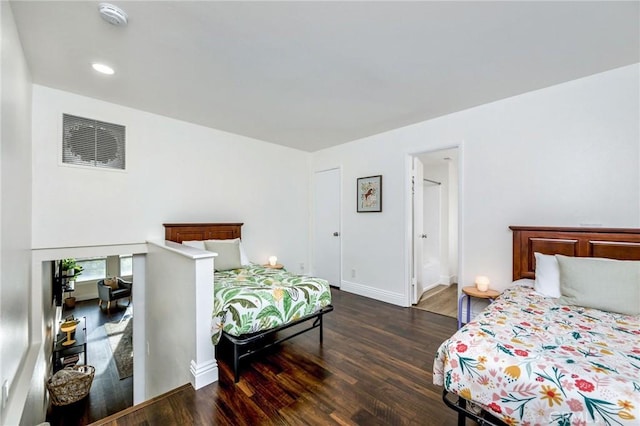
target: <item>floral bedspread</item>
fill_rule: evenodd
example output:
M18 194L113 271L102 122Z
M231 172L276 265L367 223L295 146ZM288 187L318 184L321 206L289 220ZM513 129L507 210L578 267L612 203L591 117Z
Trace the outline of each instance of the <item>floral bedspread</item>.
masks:
M507 290L475 319L442 344L437 352L433 370L433 380L435 385L444 385L446 389L476 403L509 425L640 425L640 317L622 315L574 306L559 305L555 299L540 296L529 287L515 286Z
M322 279L295 275L283 269L271 269L252 264L246 268L214 273L214 309L212 317L212 344L218 344L223 331L235 336L262 331L285 324L315 312L331 303L331 294L328 282Z

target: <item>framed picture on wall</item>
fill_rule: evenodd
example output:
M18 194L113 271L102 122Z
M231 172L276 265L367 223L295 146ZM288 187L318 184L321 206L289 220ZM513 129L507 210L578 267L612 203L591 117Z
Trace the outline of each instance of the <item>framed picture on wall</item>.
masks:
M357 179L357 212L382 212L382 175L375 175L377 176L362 177Z

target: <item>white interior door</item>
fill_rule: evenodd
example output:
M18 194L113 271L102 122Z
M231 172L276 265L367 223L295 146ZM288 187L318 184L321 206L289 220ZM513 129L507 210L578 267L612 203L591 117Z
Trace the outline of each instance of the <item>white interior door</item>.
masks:
M332 169L315 173L314 186L314 216L315 220L314 229L314 275L327 280L332 286L340 287L341 281L340 212L340 169Z
M413 182L412 211L412 230L413 240L412 249L413 253L412 260L412 304L416 304L421 296L423 291L422 267L424 231L423 226L424 222L423 217L423 196L424 180L423 163L416 157L413 158L413 171L412 178Z

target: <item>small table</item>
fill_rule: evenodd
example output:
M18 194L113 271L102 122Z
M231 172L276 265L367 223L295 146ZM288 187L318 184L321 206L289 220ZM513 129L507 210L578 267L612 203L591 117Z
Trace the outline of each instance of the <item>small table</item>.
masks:
M282 269L285 267L281 264L272 265L268 264L267 264L262 265L266 268L275 269Z
M489 290L483 292L478 290L475 286L467 286L462 288L462 292L459 299L458 308L458 329L460 329L462 325L462 304L465 297L467 298L467 323L469 323L471 319L471 298L487 299L491 302L501 294L498 291L489 289Z
M54 373L64 367L62 360L62 358L78 354L78 361L79 359L79 355L83 355L83 363L87 366L87 347L86 324L86 317L77 318L80 322L75 325L75 337L71 338L70 334L73 330L73 327L61 327L60 331L55 339L52 352L53 364L53 371Z

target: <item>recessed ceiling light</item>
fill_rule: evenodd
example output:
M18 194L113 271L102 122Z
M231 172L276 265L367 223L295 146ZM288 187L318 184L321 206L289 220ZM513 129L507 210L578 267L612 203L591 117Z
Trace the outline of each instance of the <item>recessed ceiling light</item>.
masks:
M109 75L113 75L115 71L114 70L114 69L104 64L98 63L93 63L92 66L94 70L103 74Z

